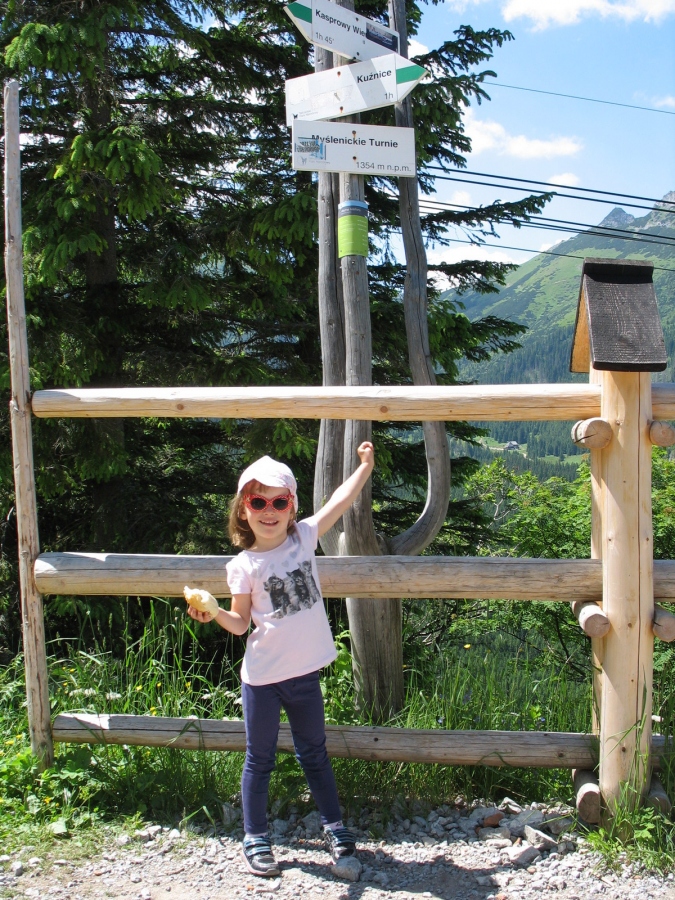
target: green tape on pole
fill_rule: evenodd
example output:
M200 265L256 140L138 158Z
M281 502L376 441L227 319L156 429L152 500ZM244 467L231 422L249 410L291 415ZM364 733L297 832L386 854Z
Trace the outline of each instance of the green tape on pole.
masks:
M350 200L339 204L338 211L338 258L351 255L368 256L368 220L367 215L368 205L364 201Z
M350 255L368 256L368 221L366 217L359 215L349 215L338 218L338 258Z

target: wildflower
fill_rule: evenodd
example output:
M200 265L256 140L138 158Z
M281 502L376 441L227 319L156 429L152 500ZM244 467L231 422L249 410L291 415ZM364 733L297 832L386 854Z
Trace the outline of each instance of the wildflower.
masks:
M191 687L191 681L186 681L185 684L186 689L190 689Z
M206 694L201 695L200 699L205 700L213 698L211 693L204 693Z
M12 745L15 743L15 739L9 739L4 742L6 746L7 745Z
M75 669L73 668L68 669L69 673L74 673L75 671Z
M116 700L121 698L121 694L116 692L109 692L104 696L109 700Z
M157 711L157 708L153 706L149 710L151 715L155 715Z
M464 645L464 649L468 649L472 646L470 645L472 644L468 643Z
M138 692L139 692L144 689L142 684L140 684L136 686L135 690Z
M157 690L158 689L161 688L161 682L158 682L156 685Z
M233 705L242 705L243 703L243 701L241 697L238 698L233 701Z
M52 802L53 798L51 797L45 797L43 800L43 802L47 805L48 805Z

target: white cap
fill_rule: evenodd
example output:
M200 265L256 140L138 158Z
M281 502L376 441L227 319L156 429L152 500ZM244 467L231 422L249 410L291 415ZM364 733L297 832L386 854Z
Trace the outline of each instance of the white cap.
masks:
M241 493L246 484L252 481L256 481L261 484L268 487L278 487L287 488L293 496L293 502L296 513L298 508L297 491L297 482L290 468L285 464L275 460L268 456L264 456L256 461L246 468L240 477L238 484L238 493Z

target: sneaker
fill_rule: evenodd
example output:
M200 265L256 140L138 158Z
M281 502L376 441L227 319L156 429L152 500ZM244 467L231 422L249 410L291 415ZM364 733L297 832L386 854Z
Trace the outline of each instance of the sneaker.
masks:
M270 840L267 836L245 838L242 843L242 858L249 872L255 875L266 877L278 876L280 871L273 855Z
M356 852L356 840L353 833L343 826L332 829L323 828L328 851L330 852L332 858L335 863L339 860L343 858L355 856Z

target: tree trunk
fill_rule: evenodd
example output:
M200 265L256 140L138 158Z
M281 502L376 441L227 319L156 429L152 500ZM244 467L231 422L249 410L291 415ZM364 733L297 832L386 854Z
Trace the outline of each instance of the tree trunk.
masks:
M399 178L400 214L406 262L406 275L404 285L404 311L411 373L414 385L436 385L436 380L431 358L428 329L427 282L427 259L421 226L417 178ZM428 482L426 503L420 518L403 533L391 539L390 547L392 554L413 555L420 553L433 539L441 527L447 514L451 485L451 466L445 424L441 422L424 422L423 428L428 469ZM405 0L389 0L390 26L398 31L401 56L408 57L407 26L405 16ZM411 100L408 96L395 110L396 126L401 127L414 127Z

